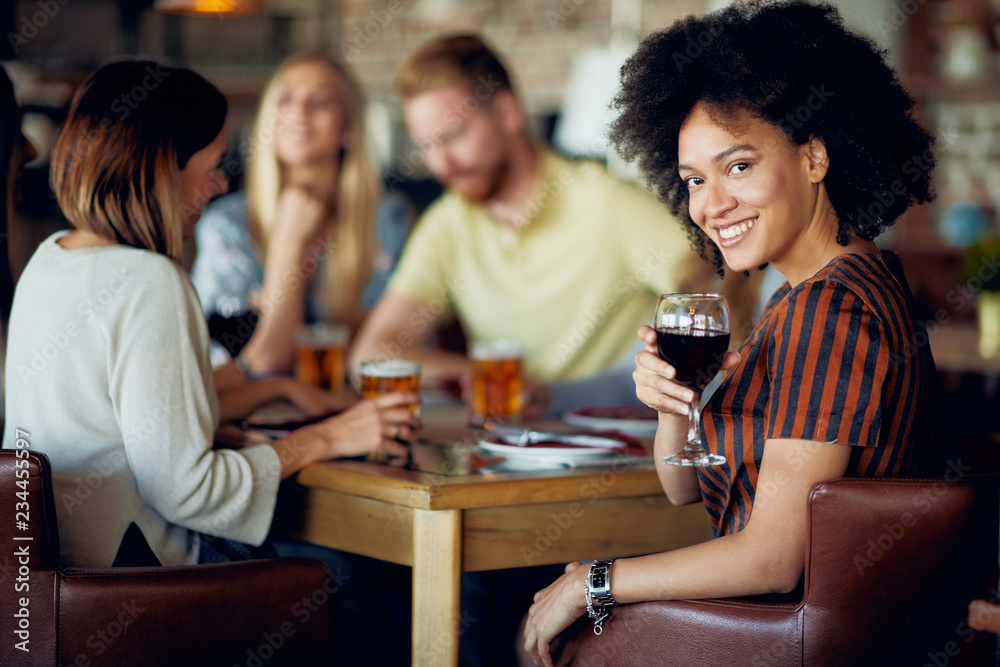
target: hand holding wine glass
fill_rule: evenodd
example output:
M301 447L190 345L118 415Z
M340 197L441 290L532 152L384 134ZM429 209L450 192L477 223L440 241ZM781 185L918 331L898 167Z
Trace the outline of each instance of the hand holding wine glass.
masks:
M729 346L730 335L729 312L724 296L716 294L665 294L660 297L654 316L654 329L656 333L659 356L675 369L674 381L691 389L694 394L688 410L689 420L688 441L683 450L665 459L666 463L684 466L707 465L720 465L726 462L725 457L706 451L700 436L701 392L719 369Z

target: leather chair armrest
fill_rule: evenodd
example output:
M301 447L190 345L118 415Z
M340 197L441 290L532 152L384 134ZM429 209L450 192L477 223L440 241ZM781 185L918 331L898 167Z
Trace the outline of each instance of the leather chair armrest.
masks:
M721 667L788 667L801 665L798 612L801 605L760 603L742 599L717 600L650 602L622 606L614 609L610 618L603 623L603 634L594 636L592 621L585 616L560 636L553 645L559 667L600 667L608 665L626 667L711 665Z
M304 559L273 559L192 567L67 569L60 576L58 608L59 664L84 666L92 664L181 665L312 664L318 657L333 656L334 604L338 584L322 562Z

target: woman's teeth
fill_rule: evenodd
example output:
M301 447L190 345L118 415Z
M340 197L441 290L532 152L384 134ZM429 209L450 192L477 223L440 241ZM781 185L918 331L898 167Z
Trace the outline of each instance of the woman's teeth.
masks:
M719 230L719 234L722 239L727 239L734 238L749 231L754 225L757 219L754 219L747 222L743 222Z

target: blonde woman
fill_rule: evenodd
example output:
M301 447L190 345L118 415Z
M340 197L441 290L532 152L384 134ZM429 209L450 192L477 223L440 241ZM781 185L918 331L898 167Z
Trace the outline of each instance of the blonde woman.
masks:
M221 166L226 149L226 100L216 88L192 71L139 61L121 61L102 67L85 82L75 96L53 154L52 182L61 210L75 229L52 235L42 243L21 275L14 297L8 344L7 422L3 443L9 448L22 431L50 458L63 564L87 567L150 564L177 565L254 557L268 534L279 481L316 460L364 454L377 449L396 455L405 452L396 437L410 438L418 424L403 404L418 397L400 393L360 403L340 415L300 429L280 440L233 450L213 450L213 436L221 419L256 407L274 380L216 394L209 361L208 336L194 289L180 263L184 239L191 239L205 201L227 188ZM129 108L122 104L134 91L143 90L143 101Z
M198 258L191 274L207 318L242 316L244 321L221 341L227 353L214 358L217 362L240 351L244 369L257 376L287 372L293 362L296 331L306 322L337 321L356 327L365 309L377 300L408 229L408 219L398 199L386 199L380 207L381 183L366 144L363 94L351 71L321 52L304 52L287 58L266 86L252 135L239 149L246 157L246 190L220 199L207 208L197 231ZM376 212L382 248L376 238Z

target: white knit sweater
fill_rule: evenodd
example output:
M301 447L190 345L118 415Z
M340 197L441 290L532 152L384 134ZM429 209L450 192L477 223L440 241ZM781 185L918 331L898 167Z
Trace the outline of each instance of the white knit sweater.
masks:
M167 566L197 562L198 542L191 530L258 545L265 539L272 518L281 466L275 449L265 445L239 450L213 450L211 444L218 422L218 408L209 363L207 330L195 291L180 265L157 253L117 245L68 250L55 243L64 233L50 236L36 251L18 282L10 323L6 370L6 424L2 445L13 448L16 428L27 433L31 448L50 456L63 564L75 566L110 566L128 525L136 522L158 558Z

